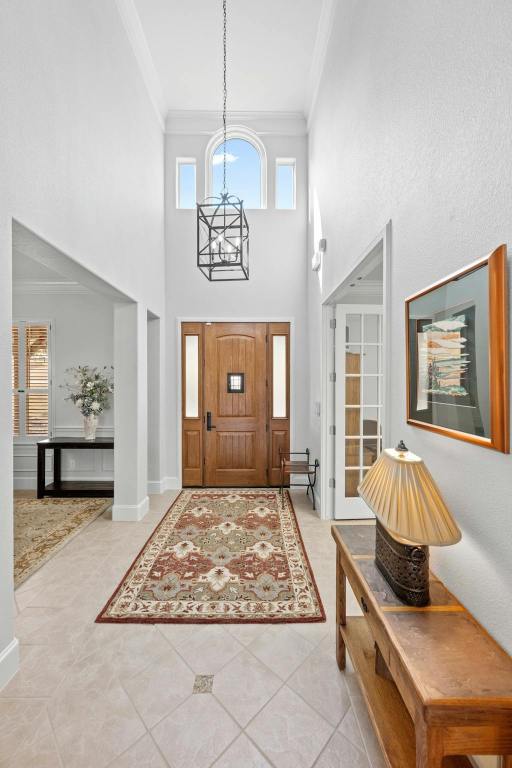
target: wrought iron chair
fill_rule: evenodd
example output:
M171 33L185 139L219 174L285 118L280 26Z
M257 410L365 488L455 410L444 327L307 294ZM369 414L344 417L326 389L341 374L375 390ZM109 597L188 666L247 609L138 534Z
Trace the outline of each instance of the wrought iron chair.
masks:
M304 451L298 452L283 452L280 448L279 452L281 471L281 479L280 492L282 498L285 485L286 478L289 478L288 487L306 487L308 497L310 488L313 496L311 498L314 511L316 509L314 487L316 483L317 473L319 462L317 458L312 464L310 458L310 451L308 448ZM293 483L289 480L292 475L302 475L307 478L307 482L301 483Z

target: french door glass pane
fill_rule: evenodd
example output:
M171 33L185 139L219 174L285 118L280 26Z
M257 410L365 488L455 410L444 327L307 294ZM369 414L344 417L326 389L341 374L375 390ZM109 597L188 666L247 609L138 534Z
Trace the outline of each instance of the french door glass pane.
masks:
M357 488L359 484L360 473L359 469L355 470L350 469L345 471L345 497L358 497Z
M273 366L272 370L273 374L272 378L273 396L273 418L287 418L286 386L287 370L286 360L287 358L286 349L287 337L284 335L272 335L273 351Z
M361 377L347 377L345 383L345 401L347 405L359 405L361 401L360 395L361 385Z
M363 466L367 467L371 467L376 460L379 454L378 447L380 442L377 438L373 438L367 439L366 437L363 441Z
M346 374L361 374L361 347L353 345L346 345L346 355L345 364Z
M345 467L358 467L360 464L360 443L359 439L347 439L345 442Z
M361 342L361 315L357 314L349 314L346 318L346 343L356 343Z
M372 408L367 407L363 409L363 435L377 435L380 428L379 421L379 408Z
M380 333L381 319L379 315L368 314L364 316L364 343L378 343L381 339Z
M185 340L185 418L199 418L199 337L196 335L186 335Z
M364 376L364 403L368 405L380 405L380 377L376 376Z
M379 374L379 369L380 347L376 345L369 345L364 347L363 362L363 374Z
M345 435L350 436L354 435L359 437L360 431L360 408L349 408L351 407L345 409Z

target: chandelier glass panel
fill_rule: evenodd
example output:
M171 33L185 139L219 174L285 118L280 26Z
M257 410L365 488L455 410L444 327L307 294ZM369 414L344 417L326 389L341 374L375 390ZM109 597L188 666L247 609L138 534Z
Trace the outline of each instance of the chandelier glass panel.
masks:
M197 204L197 266L209 281L237 281L249 279L249 228L242 201L236 196L229 193L226 185L227 99L227 0L223 0L223 179L223 188L219 196L212 196Z

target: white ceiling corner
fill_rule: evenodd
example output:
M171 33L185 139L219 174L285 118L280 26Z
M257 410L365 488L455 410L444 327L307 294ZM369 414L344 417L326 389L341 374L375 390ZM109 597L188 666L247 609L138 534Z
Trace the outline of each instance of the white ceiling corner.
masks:
M161 82L154 63L134 0L116 0L117 8L143 78L149 97L156 112L162 129L164 128L166 112L167 112Z
M337 4L337 0L322 0L322 4L315 42L308 86L308 95L307 106L305 111L308 127L314 110L322 77L325 64L327 50L332 30Z

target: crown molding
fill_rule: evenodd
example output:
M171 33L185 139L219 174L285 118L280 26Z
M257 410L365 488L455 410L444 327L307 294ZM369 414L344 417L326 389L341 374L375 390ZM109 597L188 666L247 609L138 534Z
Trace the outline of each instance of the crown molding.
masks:
M20 294L40 295L43 294L87 294L91 292L84 286L77 282L65 281L26 280L21 279L17 280L13 280L13 292Z
M313 54L308 87L308 106L306 111L307 127L309 129L316 105L320 85L325 65L327 51L332 31L338 0L322 0L322 6L317 31Z
M166 107L160 79L157 73L151 53L142 26L141 21L133 0L116 0L118 11L139 68L151 102L155 110L160 126L164 131Z
M259 135L276 135L299 136L307 135L307 128L305 115L301 112L269 111L229 111L228 116L228 125L241 125L246 126ZM170 110L167 114L165 124L165 133L173 135L212 135L218 131L222 123L222 112L205 110Z

